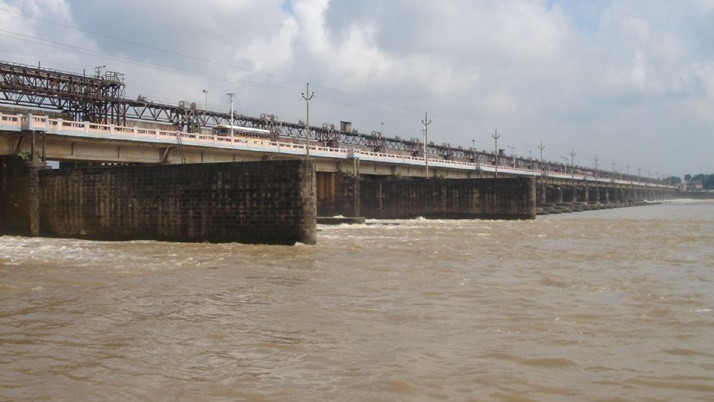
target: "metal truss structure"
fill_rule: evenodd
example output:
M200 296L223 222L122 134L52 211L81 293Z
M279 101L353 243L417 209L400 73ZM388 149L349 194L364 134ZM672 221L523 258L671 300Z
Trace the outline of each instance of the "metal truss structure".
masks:
M67 114L72 118L104 123L121 121L123 116L121 105L124 91L123 74L108 72L102 77L98 76L94 77L66 73L54 70L30 67L24 65L0 62L0 103L7 103L16 105L58 110Z
M116 72L106 72L101 76L99 68L94 76L81 75L44 68L4 62L0 62L0 104L55 110L64 114L73 120L122 125L132 120L151 121L174 125L178 131L197 132L202 128L230 123L230 114L197 108L196 102L180 102L174 105L152 102L140 96L136 99L124 98L124 75ZM332 125L325 124L321 127L310 126L309 131L310 139L332 147L343 145L362 146L377 151L389 149L405 151L415 155L423 155L423 143L416 139L405 140L397 137L389 138L376 131L366 134L349 129L341 130ZM242 126L272 130L274 138L305 139L305 125L301 122L295 123L277 120L274 115L264 114L258 117L240 115L234 116L233 124ZM427 148L430 155L451 159L458 159L478 161L492 161L494 155L430 143Z
M108 124L127 125L127 121L137 120L150 121L173 125L177 130L193 132L223 124L231 124L231 116L227 113L206 110L196 106L196 102L180 101L177 106L152 102L141 96L134 100L125 98L124 74L116 72L106 72L102 75L99 66L93 76L82 75L43 68L0 61L0 104L57 111L73 120ZM320 127L310 126L309 131L310 140L336 149L342 145L366 147L376 152L398 150L416 156L423 155L424 145L418 138L406 139L384 137L381 132L374 131L369 134L359 133L347 124L338 128L330 124L324 124ZM501 152L497 157L494 153L481 152L471 148L454 147L429 143L427 149L430 157L477 162L509 161L508 165L521 168L554 170L585 169L560 163L541 162L530 158L507 157ZM258 117L240 115L234 116L232 124L242 126L270 130L272 140L292 138L296 140L305 138L305 124L280 121L273 115L263 114ZM600 172L604 177L607 172Z

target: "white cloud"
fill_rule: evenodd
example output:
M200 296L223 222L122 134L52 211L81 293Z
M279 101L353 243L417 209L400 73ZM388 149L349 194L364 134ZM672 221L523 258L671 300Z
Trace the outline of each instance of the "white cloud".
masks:
M495 126L503 130L503 142L525 152L543 139L546 144L546 157L557 159L572 148L585 160L595 153L605 160L632 158L631 166L665 165L657 169L676 172L681 164L693 165L692 171L712 170L710 160L653 160L640 150L641 141L661 155L690 141L714 154L711 136L714 110L714 0L653 3L645 0L584 2L533 0L488 1L364 0L353 2L329 0L293 0L290 7L284 7L284 0L209 0L202 2L79 0L0 0L0 7L25 15L0 11L0 29L43 39L42 46L7 34L0 35L0 51L12 61L75 70L103 64L127 74L127 90L173 101L180 99L203 99L201 88L209 88L209 106L225 108L224 92L238 91L239 108L247 112L271 112L287 119L301 119L305 109L299 94L308 80L316 89L315 121L352 120L357 127L372 127L380 121L388 120L387 130L406 138L418 136L419 121L427 109L433 121L429 134L453 144L469 146L472 138L486 138L477 146L490 149L489 136ZM194 71L193 75L147 67L134 60ZM81 47L82 52L64 49L47 41ZM679 137L676 143L668 142L674 129ZM63 25L76 26L84 31L72 30Z
M248 44L236 52L236 58L249 60L252 64L253 68L256 72L269 73L276 73L280 71L294 60L293 44L298 32L298 26L295 20L291 17L286 17L283 22L275 37L258 38L253 42Z

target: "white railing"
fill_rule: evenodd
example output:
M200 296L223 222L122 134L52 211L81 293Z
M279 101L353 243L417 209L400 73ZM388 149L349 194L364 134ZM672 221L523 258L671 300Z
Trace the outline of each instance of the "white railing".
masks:
M30 114L20 114L10 115L0 113L0 130L9 131L36 130L58 135L121 140L128 140L144 142L177 144L179 137L181 145L187 145L270 153L279 153L303 156L306 152L304 143L279 142L255 138L238 136L230 137L212 134L190 133L176 131L73 121ZM528 169L499 165L497 170L495 164L484 162L477 163L429 158L429 165L434 167L489 172L497 171L502 173L534 177L538 176L579 181L624 184L674 189L677 187L661 184L592 176L581 174L569 174L561 172ZM407 155L383 153L353 149L341 149L310 145L310 154L316 157L339 159L359 159L363 161L420 166L424 166L424 158Z

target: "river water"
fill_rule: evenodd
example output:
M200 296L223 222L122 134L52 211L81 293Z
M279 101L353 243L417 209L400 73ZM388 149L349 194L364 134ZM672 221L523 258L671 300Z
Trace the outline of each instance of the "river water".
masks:
M437 220L377 221L355 226L318 226L318 245L289 247L228 244L184 244L153 242L97 242L66 239L0 237L0 399L19 400L311 400L714 400L714 201L677 203L544 217L531 221L445 221Z

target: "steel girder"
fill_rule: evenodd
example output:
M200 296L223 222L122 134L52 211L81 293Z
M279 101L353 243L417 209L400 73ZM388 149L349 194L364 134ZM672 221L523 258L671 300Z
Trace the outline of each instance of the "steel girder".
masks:
M111 124L126 125L128 120L154 121L174 125L177 130L192 132L222 124L231 124L230 114L197 108L195 103L174 105L151 102L141 97L135 100L124 98L124 82L122 73L107 72L102 76L88 76L0 61L0 104L5 104L60 111L75 120ZM396 150L415 155L423 155L424 145L417 137L407 140L397 137L389 138L376 131L366 135L355 131L342 131L326 124L321 127L309 127L310 140L335 148L343 144L365 147L374 151ZM273 115L264 114L259 117L235 115L232 124L271 130L271 139L288 138L299 140L305 138L305 124L277 120ZM445 145L429 143L427 149L430 156L466 161L496 163L495 154ZM574 168L561 163L541 162L533 159L516 157L515 167L559 171L569 170ZM622 177L643 180L637 176L598 171L601 177ZM503 164L513 165L512 158L501 155L498 160ZM574 166L578 170L590 172L589 168Z

